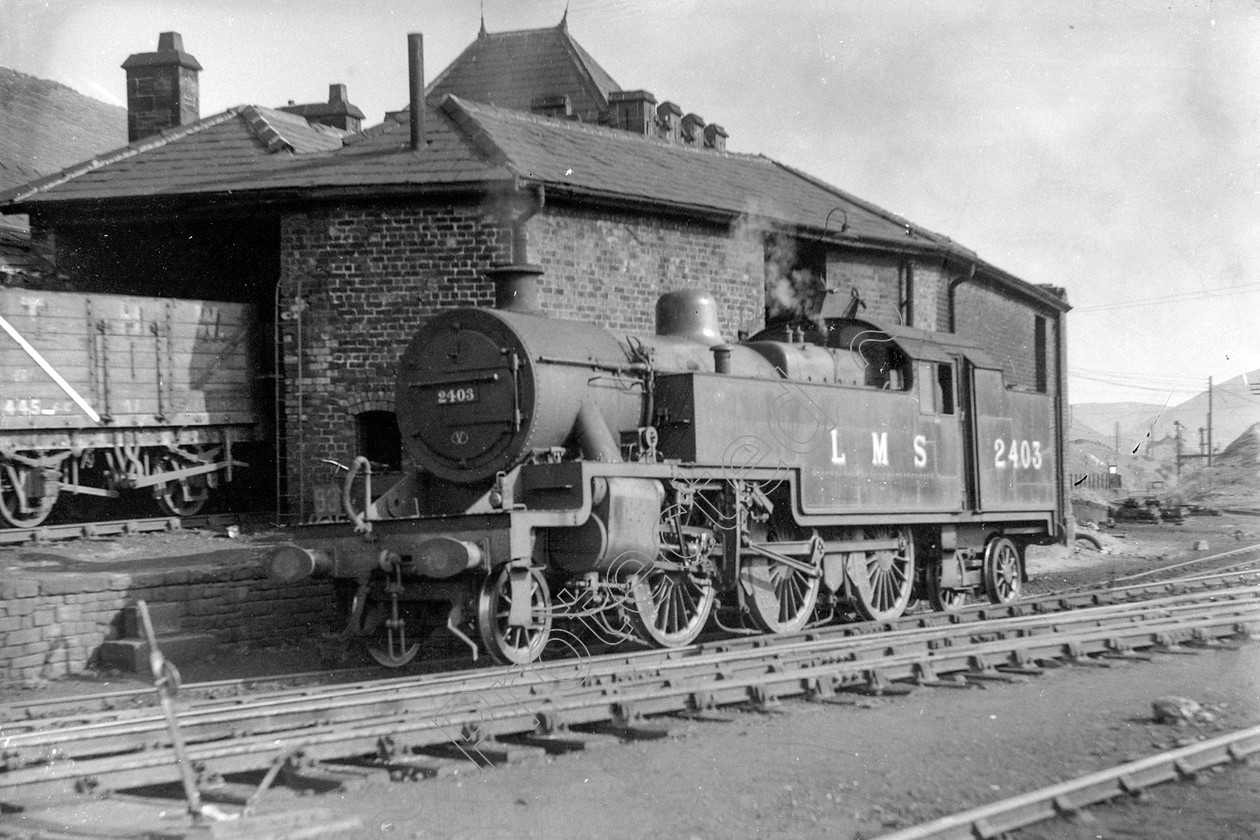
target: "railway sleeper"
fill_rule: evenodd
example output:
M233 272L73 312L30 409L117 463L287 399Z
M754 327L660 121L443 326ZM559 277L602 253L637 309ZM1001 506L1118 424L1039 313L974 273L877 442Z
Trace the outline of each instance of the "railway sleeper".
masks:
M879 669L867 669L863 674L863 681L858 683L845 686L844 691L870 696L904 696L913 693L915 686L906 683L890 680Z
M932 664L928 661L915 663L913 680L916 685L931 688L955 688L968 689L973 688L972 684L968 683L964 674L952 674L945 678L938 677Z
M542 758L547 752L543 747L536 745L512 743L491 738L481 738L474 740L461 740L424 747L420 751L421 755L442 759L466 760L485 767L524 763Z

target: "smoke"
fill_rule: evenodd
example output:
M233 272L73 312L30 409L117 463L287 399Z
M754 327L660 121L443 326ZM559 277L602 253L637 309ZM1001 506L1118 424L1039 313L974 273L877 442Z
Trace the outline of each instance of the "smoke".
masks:
M798 239L776 225L753 202L732 227L732 240L763 253L765 303L767 325L789 321L818 320L826 292L824 276L825 256L820 248L802 244Z

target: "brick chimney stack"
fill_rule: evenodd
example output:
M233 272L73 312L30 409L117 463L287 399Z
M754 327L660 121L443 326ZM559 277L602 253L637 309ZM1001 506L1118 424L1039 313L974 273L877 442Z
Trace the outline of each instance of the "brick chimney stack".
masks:
M129 142L133 142L168 128L196 122L199 118L199 97L198 74L202 67L193 56L183 51L182 36L175 32L160 33L157 52L131 54L122 65L127 77L128 117Z

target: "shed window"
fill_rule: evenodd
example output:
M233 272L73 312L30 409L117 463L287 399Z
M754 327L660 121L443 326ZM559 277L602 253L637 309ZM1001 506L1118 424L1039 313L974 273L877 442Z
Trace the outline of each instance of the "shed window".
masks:
M401 470L401 436L394 411L371 410L359 413L356 417L358 452L372 462L375 467L382 466L390 470Z

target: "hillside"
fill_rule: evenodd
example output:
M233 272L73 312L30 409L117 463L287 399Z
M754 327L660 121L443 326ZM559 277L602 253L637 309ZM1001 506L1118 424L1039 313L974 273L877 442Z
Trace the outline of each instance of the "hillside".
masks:
M1114 403L1084 403L1071 406L1072 420L1070 439L1092 440L1115 448L1115 424L1120 423L1120 446L1122 450L1142 452L1148 446L1155 449L1150 453L1160 461L1175 458L1175 422L1182 425L1183 453L1199 452L1199 428L1206 427L1209 397L1206 388L1203 392L1179 404L1165 407L1155 404L1126 402ZM1260 420L1260 394L1251 394L1251 386L1260 384L1260 369L1214 385L1212 396L1213 422L1213 443L1218 451ZM1094 435L1085 434L1091 430L1096 431Z
M0 190L11 188L43 175L50 174L103 152L127 145L127 116L124 108L107 104L83 95L64 85L0 67Z
M1188 472L1183 469L1183 477L1172 495L1178 502L1200 504L1221 508L1243 508L1260 510L1260 423L1256 423L1234 440L1215 458L1212 467L1203 466Z

